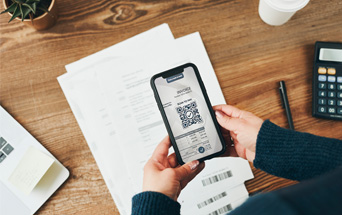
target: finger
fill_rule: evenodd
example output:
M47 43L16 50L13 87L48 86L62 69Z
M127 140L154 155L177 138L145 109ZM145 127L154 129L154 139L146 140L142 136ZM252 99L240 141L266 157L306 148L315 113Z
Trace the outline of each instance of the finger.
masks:
M152 155L152 159L153 158L158 160L167 158L169 149L171 147L171 143L169 137L170 136L166 136L157 146Z
M195 177L204 169L205 165L205 163L203 162L201 163L200 163L197 169L186 178L182 181L181 182L181 189L182 189Z
M246 149L243 145L238 142L237 141L234 145L234 147L238 156L244 159L248 159L246 157Z
M168 161L171 168L174 168L178 166L179 165L177 161L176 155L177 154L173 153L172 154L168 156Z
M189 162L179 167L175 168L176 174L177 175L177 179L181 181L188 177L193 173L195 172L199 165L200 164L198 160L194 160L194 161Z
M230 134L230 135L235 142L237 139L237 134L235 132L231 131Z
M241 119L237 118L234 118L227 115L221 111L220 110L216 110L215 112L218 123L224 128L230 131L234 131L238 129L241 123Z
M216 111L216 110L224 112L225 114L231 117L239 118L241 116L244 111L237 108L233 106L229 105L228 105L222 104L224 105L218 105L213 107L214 110Z

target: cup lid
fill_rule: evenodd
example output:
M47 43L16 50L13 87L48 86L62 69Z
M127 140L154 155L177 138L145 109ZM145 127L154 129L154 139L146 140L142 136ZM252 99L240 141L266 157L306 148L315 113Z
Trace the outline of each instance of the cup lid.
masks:
M275 9L284 12L295 12L301 9L307 5L310 0L265 0L265 2Z

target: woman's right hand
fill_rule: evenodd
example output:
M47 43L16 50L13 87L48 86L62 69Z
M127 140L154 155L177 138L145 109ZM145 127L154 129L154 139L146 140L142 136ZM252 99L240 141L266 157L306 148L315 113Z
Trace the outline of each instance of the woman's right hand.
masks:
M223 128L223 135L226 136L230 133L230 137L233 139L234 145L234 152L229 156L234 156L235 152L238 156L253 162L255 157L256 145L257 137L261 127L263 123L262 119L249 112L241 110L232 106L228 105L218 105L213 107L215 111L216 117L218 122Z

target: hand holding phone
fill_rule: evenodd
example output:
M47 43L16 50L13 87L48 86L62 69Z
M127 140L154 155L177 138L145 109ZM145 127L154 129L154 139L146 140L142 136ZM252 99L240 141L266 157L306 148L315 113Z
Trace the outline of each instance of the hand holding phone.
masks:
M215 114L210 103L208 96L198 70L194 64L189 63L155 75L151 79L151 86L154 92L155 98L157 103L174 149L179 163L183 164L193 160L203 161L220 155L225 152L225 143L219 126L216 120Z
M237 157L237 156L247 160L253 163L255 157L257 137L260 130L264 121L250 112L244 111L230 105L219 105L212 107L215 111L217 118L218 122L222 128L223 136L232 139L234 144L232 146L234 147L229 147L229 156Z
M143 191L150 191L162 193L168 196L176 201L182 189L198 174L203 170L205 166L204 162L200 163L196 160L188 163L181 166L177 164L176 158L174 153L168 156L168 152L171 145L170 141L168 136L161 141L161 142L156 148L150 159L149 159L144 168Z

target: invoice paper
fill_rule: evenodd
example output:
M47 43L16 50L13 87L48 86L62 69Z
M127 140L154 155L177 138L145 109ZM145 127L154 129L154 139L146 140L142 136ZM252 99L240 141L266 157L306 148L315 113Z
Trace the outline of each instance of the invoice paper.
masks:
M105 54L97 53L85 60L81 60L67 67L68 73L58 78L61 86L84 135L116 204L121 214L130 214L131 206L131 197L136 193L141 191L143 167L158 143L167 134L158 109L154 100L152 91L149 85L149 79L154 74L188 62L195 63L199 69L210 99L213 105L225 103L221 90L199 34L195 33L175 40L170 35L168 26L164 24L144 33L144 40L139 36L127 43L133 43L140 41L129 49L112 47L107 50ZM179 199L182 205L182 214L192 214L196 209L200 214L210 213L217 210L224 211L233 208L246 199L248 195L243 182L253 177L247 161L235 158L220 158L208 161L205 170L186 187ZM203 198L214 197L223 194L222 201L198 209L198 204L207 200ZM150 49L140 49L139 44L144 43L145 39ZM210 184L210 179L217 177L223 179ZM191 194L196 191L202 198L193 198ZM168 36L163 39L157 37L164 34ZM118 47L125 47L126 40ZM126 52L121 56L120 51Z
M177 49L174 53L169 48L167 53L161 53L151 58L145 57L144 62L135 61L135 64L111 61L108 65L103 65L97 75L108 105L113 122L117 122L117 135L119 136L121 148L125 157L135 157L127 162L130 174L134 180L134 184L138 184L138 192L141 192L142 183L143 167L151 155L154 149L163 137L167 134L160 114L154 99L152 91L149 82L151 77L155 74L173 67L180 65L176 63L170 66L171 60L165 61L165 59L173 59L175 63L180 60L175 60L169 56L179 56L179 53L186 53L185 62L191 62L197 65L208 93L211 98L216 98L212 101L212 105L225 103L225 101L201 39L198 32L176 40ZM207 167L182 192L180 199L182 203L182 214L191 214L194 205L199 202L193 197L195 193L206 196L211 194L215 187L223 188L227 189L231 187L236 186L253 177L248 162L244 160L235 158L223 158L206 161ZM203 186L203 183L217 177L222 178L209 186ZM111 68L120 68L121 73L113 73ZM159 66L153 62L162 62Z
M96 53L81 59L65 66L68 72L83 71L91 67L95 67L103 62L105 62L109 59L113 59L135 55L136 56L144 57L144 55L138 54L159 46L158 45L167 43L174 40L173 35L168 25L169 24L164 23L147 31L130 38L124 41L102 50Z
M79 125L99 167L100 171L113 198L121 214L130 214L131 206L131 198L136 192L133 188L134 186L128 173L124 159L118 145L118 140L114 126L109 116L105 98L101 92L97 81L96 74L99 65L113 59L117 59L139 53L142 50L167 44L173 40L173 36L167 24L163 24L123 42L99 52L66 66L68 73L59 77L58 80Z

